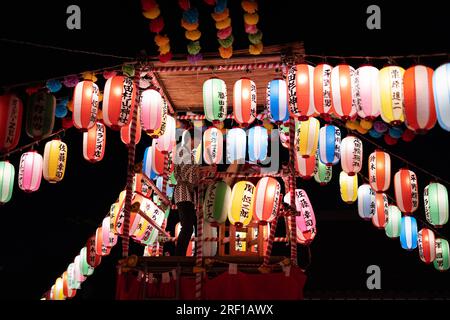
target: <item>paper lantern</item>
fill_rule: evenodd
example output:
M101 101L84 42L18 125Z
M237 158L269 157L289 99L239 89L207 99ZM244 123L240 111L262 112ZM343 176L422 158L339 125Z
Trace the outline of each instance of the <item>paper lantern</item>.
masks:
M262 177L258 182L255 189L254 195L253 206L253 210L256 220L261 224L265 224L269 223L277 217L279 211L280 199L280 192L281 188L279 182L275 179L271 177Z
M400 240L402 248L408 250L412 250L416 248L417 246L418 231L417 226L417 222L415 218L410 216L403 216L402 219L401 223Z
M319 155L320 161L328 166L330 166L338 163L340 159L341 132L339 128L335 126L331 125L326 125L320 129L319 134L319 142L318 140L319 148Z
M124 144L129 145L131 140L131 132L130 128L131 124L131 120L130 123L121 127L120 132L120 134L121 140ZM140 112L138 108L138 110L137 117L135 125L135 144L137 145L140 141L142 132L141 123L139 119L140 117Z
M295 205L296 209L300 214L296 216L296 220L297 242L303 244L309 244L314 238L317 232L316 225L316 221L314 211L308 196L306 192L302 189L295 189ZM290 192L287 192L283 200L283 201L289 205L290 205Z
M117 235L114 234L111 229L111 219L109 215L103 219L102 224L102 241L105 246L109 248L114 247L117 242Z
M339 65L333 68L331 74L331 82L332 102L334 114L344 120L347 120L356 116L357 108L356 93L356 72L354 68L348 65Z
M340 174L339 180L340 186L340 191L342 200L347 203L350 204L356 201L357 199L358 180L357 175L349 176L346 172L342 171Z
M228 130L226 138L227 160L230 164L236 161L239 163L244 163L246 155L246 133L243 129L239 128L235 128Z
M380 85L379 80L379 70L372 66L362 66L356 70L356 86L357 112L358 116L364 119L369 120L373 120L380 115L381 105Z
M347 173L350 176L354 175L360 171L362 166L363 160L363 146L362 141L358 138L354 136L348 136L342 140L340 149L341 155L341 164L343 171Z
M34 139L38 139L46 136L52 133L54 127L54 123L56 106L56 101L55 97L51 94L47 93L43 91L39 91L31 95L28 101L27 107L26 122L26 132L29 137Z
M106 256L110 254L111 247L108 247L103 241L103 232L102 227L98 227L96 230L95 237L95 246L96 254L102 256Z
M331 181L332 175L332 166L327 166L320 161L319 158L318 154L316 154L316 158L315 161L316 165L315 167L314 178L316 182L323 186L327 184Z
M394 178L395 196L397 205L402 212L406 214L412 214L418 207L419 202L418 185L417 178L415 173L407 169L401 169L395 174Z
M267 108L270 115L270 119L274 122L279 124L284 122L288 120L289 118L287 91L286 82L281 79L274 79L268 83L267 89L266 100Z
M331 79L332 67L327 64L318 64L314 69L314 104L316 112L320 114L320 116L326 120L329 120L333 109L332 101L331 84Z
M20 160L18 178L18 184L20 189L26 192L34 192L38 190L40 186L42 175L43 163L43 159L41 155L35 151L32 151L22 154Z
M209 165L222 163L223 155L223 136L221 130L214 127L210 127L204 132L203 137L203 158L205 162Z
M65 171L66 166L67 154L67 145L59 139L55 139L46 143L44 151L43 166L43 173L44 179L51 183L59 182L63 179Z
M55 282L54 295L54 300L65 300L65 297L63 291L63 281L61 277L58 277Z
M422 228L418 233L418 248L420 259L427 264L429 264L435 260L436 251L435 242L435 236L432 230L426 228Z
M433 182L428 185L424 190L424 201L425 215L428 222L433 225L438 227L442 226L447 223L449 218L449 214L448 193L446 188L443 184Z
M255 83L251 80L247 78L242 78L235 82L233 90L233 116L236 122L243 126L246 126L252 123L255 119L257 108L257 104L256 87Z
M0 98L0 153L3 153L13 149L17 146L20 138L23 112L23 105L21 100L15 95L11 94L1 95Z
M369 184L364 184L358 187L358 213L361 218L365 220L370 220L375 213L375 193L373 189L371 188Z
M433 74L433 69L420 65L416 65L406 70L403 77L404 89L404 111L405 123L408 128L419 133L423 133L433 128L436 123L436 112L433 91L433 86L432 82Z
M404 100L403 81L404 69L397 66L388 66L381 69L379 73L379 81L381 97L381 116L384 122L394 125L398 125L404 122Z
M78 83L75 88L73 95L73 115L72 117L74 126L79 129L86 131L94 126L97 119L98 110L99 102L99 90L98 85L91 81L86 80Z
M71 263L70 263L67 269L68 283L69 289L74 290L76 290L80 288L80 283L76 280L78 280L78 276L75 269L79 269L77 268L79 267L75 268L75 263L73 262Z
M153 170L153 164L154 155L153 157L154 150L154 146L150 146L145 149L143 160L142 163L143 167L142 168L143 175L144 173L148 178L153 179L155 178L157 174Z
M164 153L167 153L171 151L175 147L176 143L176 123L175 119L171 116L168 115L167 118L166 126L164 134L163 134L156 139L156 148L160 151Z
M204 113L207 120L214 123L220 122L226 119L227 113L227 90L225 82L223 80L216 78L212 78L205 81L203 85L203 99Z
M295 148L297 152L299 152L302 157L314 157L316 153L318 146L320 123L317 119L312 117L305 121L295 121Z
M299 152L296 152L295 163L295 168L300 177L307 180L311 178L312 178L315 173L316 169L316 159L315 157L311 157L305 158L300 156Z
M390 238L396 238L400 237L401 223L402 215L400 211L397 206L393 205L389 205L388 208L388 213L387 222L385 227L385 231L386 235Z
M159 137L159 136L163 135L166 129L167 118L168 114L168 106L167 101L163 99L163 103L161 111L159 116L161 120L161 123L158 129L156 129L152 132L151 133L149 132L147 133L150 137L155 138Z
M79 263L80 273L83 280L84 282L88 276L92 275L94 271L94 267L91 266L88 262L89 255L92 254L92 250L90 253L87 247L83 247L80 251L80 258ZM95 235L90 238L95 239ZM98 258L101 259L101 257ZM99 264L95 265L98 266L98 265Z
M194 256L195 250L195 241L189 241L189 243L186 252L186 256ZM180 223L177 223L175 226L175 237L177 237L178 238L182 228ZM191 239L195 237L195 231L193 231ZM205 244L204 242L203 244Z
M140 121L145 132L149 134L152 134L161 128L163 117L161 116L164 110L164 102L162 97L159 91L152 89L148 89L143 92L141 98L141 108Z
M68 273L69 272L65 271L62 276L63 284L63 293L65 297L69 298L69 299L74 297L76 294L76 290L72 289L69 286Z
M433 77L433 89L436 112L439 124L441 128L447 131L450 131L450 63L446 63L437 68L434 72Z
M265 161L267 157L269 140L267 129L262 126L254 126L248 130L248 150L249 158L250 162L255 163L259 163Z
M83 157L88 161L94 163L102 160L104 156L106 141L106 129L103 123L98 122L86 132L83 133Z
M0 161L0 204L4 204L10 201L10 200L12 196L14 184L15 170L14 166L8 161Z
M117 130L126 125L130 122L133 112L134 105L135 103L136 87L131 78L120 76L113 76L106 81L103 97L103 108L102 106L104 124L114 130Z
M450 267L450 255L449 244L447 240L439 238L438 237L435 241L436 245L436 257L433 263L436 270L443 271L447 271Z
M170 183L170 181L167 181L166 184L166 189L165 193L168 198L171 199L173 195L174 190ZM163 176L159 176L156 180L156 186L161 192L162 190L163 182L164 178Z
M152 167L152 171L157 175L163 175L164 173L164 169L165 159L166 155L168 157L167 162L167 172L170 173L174 170L174 166L176 151L173 149L167 153L164 152L159 150L156 146L156 140L153 140L152 147L152 161L151 163Z
M303 121L307 119L315 114L313 82L314 76L314 67L307 64L297 64L299 65L294 65L288 70L287 84L289 95L289 105L291 114Z
M239 181L234 185L232 189L230 205L228 207L228 218L231 224L241 227L248 225L251 221L253 216L253 206L254 192L255 186L251 182L245 181Z
M382 193L376 193L375 196L375 207L374 214L372 217L372 222L374 226L380 229L386 228L385 227L388 221L388 200L386 194Z
M203 208L204 217L206 222L212 223L216 223L221 224L225 222L227 217L228 212L228 208L230 204L231 196L231 187L221 180L216 183L209 185L207 189L204 197Z
M202 253L204 257L211 257L216 255L217 253L218 242L216 241L207 241L205 240L216 239L218 238L218 234L217 227L208 223L205 222L203 226L203 232L202 236L204 243L203 241Z
M101 247L99 251L97 249L97 240L96 242L97 232L87 240L86 247L84 247L80 253L81 260L82 264L82 274L86 276L90 271L92 269L98 266L101 262Z
M377 192L384 192L388 190L390 186L391 172L391 162L389 154L380 150L377 150L370 154L368 164L369 183L373 189Z

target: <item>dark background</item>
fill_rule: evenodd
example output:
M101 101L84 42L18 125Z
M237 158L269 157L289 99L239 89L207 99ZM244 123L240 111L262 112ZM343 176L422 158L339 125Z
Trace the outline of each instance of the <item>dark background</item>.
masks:
M0 209L0 298L5 299L38 299L67 267L99 224L125 184L127 155L118 133L108 130L105 158L98 164L89 164L82 158L82 134L71 128L63 139L68 144L69 156L64 180L55 186L43 181L38 192L26 195L15 187L13 199ZM311 247L312 261L308 261L306 249L300 249L300 265L309 265L305 297L383 297L450 298L450 273L441 273L421 262L417 250L410 252L401 249L399 241L388 239L383 232L358 218L356 205L346 205L340 200L338 181L339 166L334 169L333 183L321 188L314 182L299 181L298 185L308 191L316 212L318 234ZM419 5L411 1L384 3L380 1L355 3L310 1L275 1L258 1L260 6L260 21L258 25L263 32L265 45L304 40L307 53L330 55L398 55L443 52L449 52L448 12L442 1L428 1ZM0 37L82 50L134 57L143 49L150 55L156 55L156 48L147 26L148 22L142 15L139 1L47 1L32 2L14 1L2 4L0 10ZM120 64L123 60L57 51L9 43L2 40L0 44L0 86L45 79ZM449 181L448 133L437 126L426 135L417 137L412 143L401 142L389 149ZM115 265L121 254L120 243L82 286L75 299L113 299L115 285ZM174 0L159 0L174 53L185 53L184 30L180 27L181 12ZM202 52L216 51L218 47L210 8L201 1L191 1L200 11L200 21ZM239 1L229 1L235 39L234 49L243 49L248 47ZM366 287L366 267L372 264L380 265L382 290L370 293ZM66 27L66 7L77 3L82 9L82 29L69 31ZM382 10L382 30L366 29L366 7L371 4L379 4ZM433 68L447 61L446 57L423 58L419 61ZM144 138L137 149L137 159L141 159L150 139ZM423 189L431 179L415 169L419 179L419 189ZM395 61L405 68L415 63L414 59L406 58ZM287 252L283 245L275 245L274 254ZM141 254L143 248L132 244L131 253ZM373 149L370 144L364 143L365 158ZM393 173L404 164L393 159ZM366 61L346 59L355 67ZM19 158L18 154L9 159L17 167ZM381 67L388 61L371 61L375 66ZM424 220L423 206L415 214ZM176 222L176 213L171 213L171 226ZM340 63L340 59L327 59L330 64ZM448 238L449 226L440 231ZM21 144L30 142L23 134ZM24 97L24 87L17 92ZM62 91L56 97L63 97L66 92ZM312 57L310 62L320 62ZM37 149L43 151L43 143ZM393 195L393 186L388 192Z

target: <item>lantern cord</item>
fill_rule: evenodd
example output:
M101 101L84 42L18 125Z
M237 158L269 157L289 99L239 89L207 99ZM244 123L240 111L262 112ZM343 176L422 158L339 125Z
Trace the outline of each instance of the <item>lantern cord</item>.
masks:
M20 147L8 152L1 155L0 157L2 160L6 159L13 154L24 151L25 149L32 148L36 145L39 145L40 142L54 137L59 135L63 137L64 132L70 128L66 129L63 128L49 135L34 141L26 145Z
M341 60L352 59L359 59L367 61L370 60L385 60L392 61L395 59L411 59L439 57L448 57L449 53L443 53L417 54L404 55L382 56L346 56L328 55L306 54L299 55L297 56L306 57L319 58L326 62L326 59L337 59Z
M447 240L435 227L426 221L417 216L414 217L424 226L430 229L439 237ZM388 193L384 193L389 199L390 200L392 204L396 204L396 200L390 195ZM368 178L365 176L360 172L358 172L358 174L366 183L370 183Z
M433 178L434 180L439 181L444 183L448 186L450 186L450 182L434 174L410 161L409 161L402 157L396 154L363 135L354 130L348 129L353 134L359 137L369 143L386 152L392 156L396 158L407 165L408 165L417 169L423 173ZM336 119L332 120L337 124L341 126L345 127L345 124L344 124L340 121Z

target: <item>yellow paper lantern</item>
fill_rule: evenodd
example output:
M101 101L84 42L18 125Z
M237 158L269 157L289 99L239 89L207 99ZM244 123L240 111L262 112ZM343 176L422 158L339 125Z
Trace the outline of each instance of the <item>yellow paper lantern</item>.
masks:
M384 122L394 125L398 125L404 122L404 103L403 80L403 76L405 71L403 68L396 66L390 66L380 69L379 75L381 98L381 116Z
M302 157L306 158L311 157L315 157L316 152L318 147L318 141L319 137L320 123L317 119L311 117L305 121L300 121L296 120L295 123L296 130L295 131L295 149Z
M350 204L356 201L357 200L358 188L358 180L357 175L349 176L346 172L342 171L340 174L339 183L340 181L340 191L342 200L347 203Z
M228 218L231 224L235 225L237 227L242 227L247 225L251 222L253 214L253 203L255 186L251 182L245 181L240 181L235 184L232 190L231 201L228 210Z
M59 139L55 139L46 143L44 152L44 156L43 173L44 179L51 183L59 182L63 179L65 171L66 166L67 154L67 145Z

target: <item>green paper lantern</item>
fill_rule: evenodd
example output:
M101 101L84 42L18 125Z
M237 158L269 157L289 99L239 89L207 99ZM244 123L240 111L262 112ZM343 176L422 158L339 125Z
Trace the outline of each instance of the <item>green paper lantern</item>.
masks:
M14 166L10 163L7 161L1 161L0 164L0 204L4 204L10 201L13 191L15 172Z
M205 220L211 223L215 222L221 224L225 222L227 217L227 209L230 203L231 195L231 187L224 182L220 181L208 186L205 194L203 208L204 216Z
M225 82L223 80L216 78L212 78L205 81L203 85L203 96L204 110L205 116L208 121L215 122L219 122L225 120L227 113L227 90Z
M332 177L332 166L327 166L321 162L318 158L318 156L316 153L316 166L314 174L314 178L316 182L323 186L327 184L331 181Z
M449 245L447 240L439 238L437 238L435 243L436 247L436 257L433 263L436 270L442 271L446 271L449 269L450 265Z
M435 226L442 226L448 222L449 214L448 194L447 190L445 186L439 183L433 182L428 185L424 190L424 200L425 214L427 221L431 224Z
M388 208L388 212L387 223L385 227L385 231L386 235L390 238L397 238L400 236L401 224L402 215L401 212L397 206L391 205Z
M47 136L52 133L54 127L54 123L56 106L56 100L53 95L43 91L41 91L31 95L29 99L27 107L26 124L26 131L27 135L31 138L38 139Z

